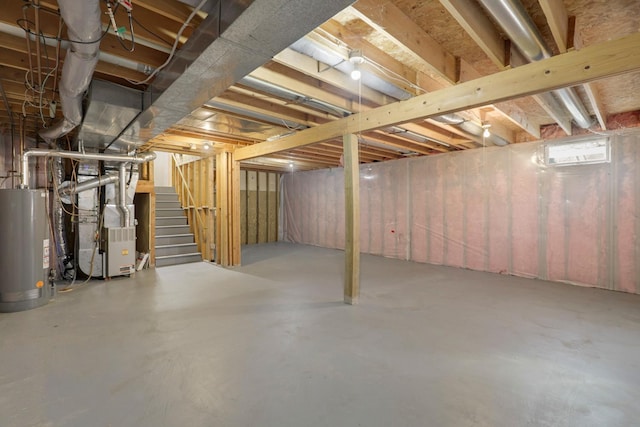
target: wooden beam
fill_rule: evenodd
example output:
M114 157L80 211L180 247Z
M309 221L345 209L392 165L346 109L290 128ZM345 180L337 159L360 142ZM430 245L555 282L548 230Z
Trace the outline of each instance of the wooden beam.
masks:
M136 0L134 3L135 6L139 6L149 10L181 24L186 21L193 8L175 1L167 0ZM198 15L195 15L190 24L193 27L197 27L202 21L202 17Z
M533 96L533 98L558 125L564 130L567 135L571 135L572 131L572 126L570 116L563 114L562 116L560 113L564 113L566 110L560 106L559 102L553 97L551 93L546 94L541 94Z
M508 60L509 57L505 41L496 30L495 27L486 14L476 11L477 5L473 0L440 0L441 3L461 26L489 57L493 62L503 69L509 65Z
M305 76L279 64L272 63L265 66L261 67L253 71L249 76L274 84L274 85L293 90L311 98L317 99L344 110L356 112L361 111L356 95L352 99L327 91L329 85L311 78ZM336 111L335 116L341 116L340 112Z
M580 49L582 46L582 40L579 32L576 27L576 22L575 17L569 17L563 2L550 0L538 0L541 6L545 15L555 41L561 54L566 52L570 47ZM585 83L583 87L591 104L598 121L602 129L606 131L606 114L600 99L598 90L590 83ZM573 36L572 40L569 39Z
M407 52L421 61L424 61L431 71L450 83L456 83L459 79L459 72L456 59L453 55L446 51L428 34L422 28L390 1L360 0L350 7L357 16L373 28L386 36Z
M362 35L351 30L347 27L332 19L326 22L315 31L320 35L313 40L324 38L328 36L333 38L336 43L345 43L353 49L360 50L367 59L372 62L381 67L384 71L377 70L376 73L380 78L387 79L390 74L401 80L397 82L401 88L415 95L423 92L421 90L417 91L418 81L421 80L420 88L429 91L441 89L443 85L424 73L413 69L397 60L362 37Z
M350 116L319 126L302 131L294 135L278 140L237 149L235 155L237 160L244 160L315 143L338 137L345 134L356 133L429 117L450 113L502 101L531 95L626 73L640 69L640 33L634 33L629 36L587 47L579 51L570 52L544 60L501 72L434 92Z
M344 302L352 305L357 304L359 296L360 280L360 209L359 174L358 137L353 134L343 135L344 157L345 212L345 270L344 293Z
M333 68L328 68L328 65L315 60L308 56L295 51L291 49L286 49L273 57L274 61L286 66L306 75L314 78L341 89L353 96L359 96L378 105L384 105L397 100L381 93L364 85L361 85L346 74ZM374 67L367 67L366 62L363 67L374 70Z
M277 120L284 120L298 123L309 127L328 122L327 120L319 119L275 103L270 102L268 99L254 99L248 96L233 92L227 91L221 96L214 98L214 101L232 108L239 109L271 117ZM252 116L247 115L250 120L259 121ZM214 110L219 110L219 109L206 106L203 108L208 108ZM225 114L229 114L227 110L222 109ZM281 122L279 126L285 126ZM269 124L274 124L270 121Z
M399 16L403 14L396 6L386 4L379 6L385 13L376 10L373 4L370 4L355 14L379 31L398 43L402 42L407 44L402 46L405 50L409 50L419 61L427 63L432 59L428 56L421 56L426 53L419 48L424 48L423 41L428 41L429 46L435 46L436 55L452 56L436 43L427 33L414 23L406 29L404 20L398 20L394 23L383 21L386 12ZM456 63L456 79L447 79L433 73L430 65L410 75L409 86L430 92L444 88L461 81L471 80L481 76L472 66L462 59L458 59ZM501 46L502 55L495 52L500 48L496 47L486 53L491 58L496 58L496 62L500 69L504 69L507 58L506 50L500 34L485 23L483 27L475 30L482 36L483 43ZM508 105L508 110L501 106L494 106L495 109L516 125L522 128L525 132L539 136L539 127L530 123L521 109L514 105ZM404 66L394 59L385 54L384 62L378 65L391 70L397 69L402 70ZM326 29L334 34L349 36L349 40L353 39L353 35L346 29L341 29L336 23ZM471 15L485 16L482 11L477 11L478 5L469 4L475 7L469 11L464 11L464 16ZM371 46L364 52L367 57L375 54L375 49ZM480 25L481 24L468 23L467 27ZM484 42L485 38L495 40L492 42ZM517 113L517 117L511 117L510 113ZM483 18L473 18L480 22ZM502 60L497 60L498 56L502 56ZM370 14L368 19L363 15ZM321 28L325 29L326 24ZM410 18L405 16L405 20Z
M288 100L273 97L270 94L258 92L242 86L240 84L229 87L225 94L233 93L243 95L251 100L248 104L252 104L255 100L262 100L267 99L269 103L283 107L309 116L309 119L324 123L331 120L335 120L337 117L326 112L317 110L306 106L303 104L295 104Z
M603 112L605 111L601 101L599 91L595 85L595 83L588 83L583 85L587 96L592 106L599 124L602 130L607 130L606 119L606 114Z
M568 14L563 1L553 0L538 0L539 3L545 15L555 41L561 54L568 50Z
M241 234L240 229L240 163L234 159L234 153L227 151L216 154L216 259L216 263L222 266L231 266L240 265L241 260L240 247Z

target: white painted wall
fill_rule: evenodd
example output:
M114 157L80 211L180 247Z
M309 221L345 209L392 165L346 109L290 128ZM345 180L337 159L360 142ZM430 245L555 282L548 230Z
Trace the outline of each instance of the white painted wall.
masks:
M164 152L156 152L157 157L154 161L154 186L172 186L171 169L171 154Z

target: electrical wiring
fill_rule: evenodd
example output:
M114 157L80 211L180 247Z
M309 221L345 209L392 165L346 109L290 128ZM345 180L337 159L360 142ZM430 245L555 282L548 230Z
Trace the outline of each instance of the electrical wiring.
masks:
M46 106L44 100L44 96L46 92L46 85L49 79L59 69L60 61L59 55L56 55L56 60L55 65L47 74L39 87L36 87L33 81L33 70L31 69L26 72L25 77L25 86L35 94L39 94L39 101L37 105L29 102L29 105L38 109L43 127L47 129L47 122L44 116L44 109ZM50 62L46 41L45 43L44 34L40 31L40 36L43 40L44 49L47 62ZM23 115L26 115L25 103L29 100L25 91L25 100L23 103ZM58 28L58 32L57 36L59 39L62 29L61 24ZM53 101L55 97L55 92L53 92L51 96L51 101ZM32 94L32 99L35 98Z
M105 29L100 38L96 40L92 41L84 41L69 39L64 38L56 36L49 36L44 34L40 34L42 38L52 40L56 40L60 42L65 42L81 44L89 45L91 44L100 43L109 32L109 25L107 24ZM27 26L22 25L25 21L27 24L36 25L30 21L23 18L19 18L21 19L16 20L16 24L24 31L30 35L36 37L40 37Z
M135 35L133 27L133 19L131 11L127 11L128 18L129 24L129 28L131 35L130 40L131 38L131 46L130 48L125 45L122 38L121 38L119 32L117 39L119 43L123 49L129 52L133 52L135 49ZM117 7L116 5L116 9L117 11Z
M398 75L394 72L367 58L366 62L374 67L391 79L392 79L405 84L413 89L420 91L424 93L428 93L429 92L414 83L403 77Z
M132 17L133 21L135 24L146 32L155 37L169 46L173 46L173 43L167 40L161 36L154 32L150 30L134 17Z
M137 85L146 84L162 70L166 67L173 58L177 49L179 41L184 31L194 17L200 10L208 0L202 0L193 10L189 16L185 21L181 27L177 34L170 53L166 61L154 70L146 79L139 81L135 81L127 79L129 83Z

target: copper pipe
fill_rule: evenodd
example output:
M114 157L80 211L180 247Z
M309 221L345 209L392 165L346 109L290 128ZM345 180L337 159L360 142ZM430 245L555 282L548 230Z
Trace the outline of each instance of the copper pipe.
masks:
M24 122L26 119L24 115L20 115L20 159L22 159L24 154L24 144L25 134L24 136L25 129ZM22 167L21 168L20 172L21 180L24 179L25 169L24 171ZM16 188L15 186L12 188Z
M35 27L36 47L36 58L37 62L38 78L39 90L41 91L43 90L42 85L41 60L40 32L39 11L40 5L38 0L31 0L35 10Z
M57 38L56 53L56 63L59 65L56 68L54 75L53 85L52 92L53 90L52 97L54 101L56 92L58 75L59 73L60 56L61 42L61 38L63 25L63 21L61 16L59 16L59 22Z
M25 33L26 38L28 55L29 69L30 73L33 73L32 55L31 44L31 39L30 34L27 30ZM29 30L28 25L27 13L26 12L29 7L29 6L25 5L22 9L23 13L23 18L28 30ZM31 74L31 80L29 83L32 87L33 85L33 77Z

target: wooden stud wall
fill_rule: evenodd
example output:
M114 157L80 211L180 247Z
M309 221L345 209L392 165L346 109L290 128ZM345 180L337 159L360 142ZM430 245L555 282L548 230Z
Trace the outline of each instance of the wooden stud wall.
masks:
M213 157L210 157L178 165L174 161L172 173L173 183L188 220L191 231L194 235L198 249L205 260L213 260L214 256L215 229L214 224L214 170Z
M149 255L149 264L151 267L155 266L155 224L156 220L155 209L155 205L156 197L154 183L154 165L152 161L138 166L139 174L139 179L136 188L136 197L134 197L134 202L136 206L136 214L139 224L137 228L137 250L142 251L148 251ZM148 198L137 195L143 195L148 193Z
M216 263L222 266L229 266L240 265L241 259L241 253L240 248L241 244L240 207L240 164L234 158L234 153L223 151L216 154L216 255L215 259Z
M279 184L280 174L273 172L242 170L240 176L241 244L248 244L276 242L278 238Z

